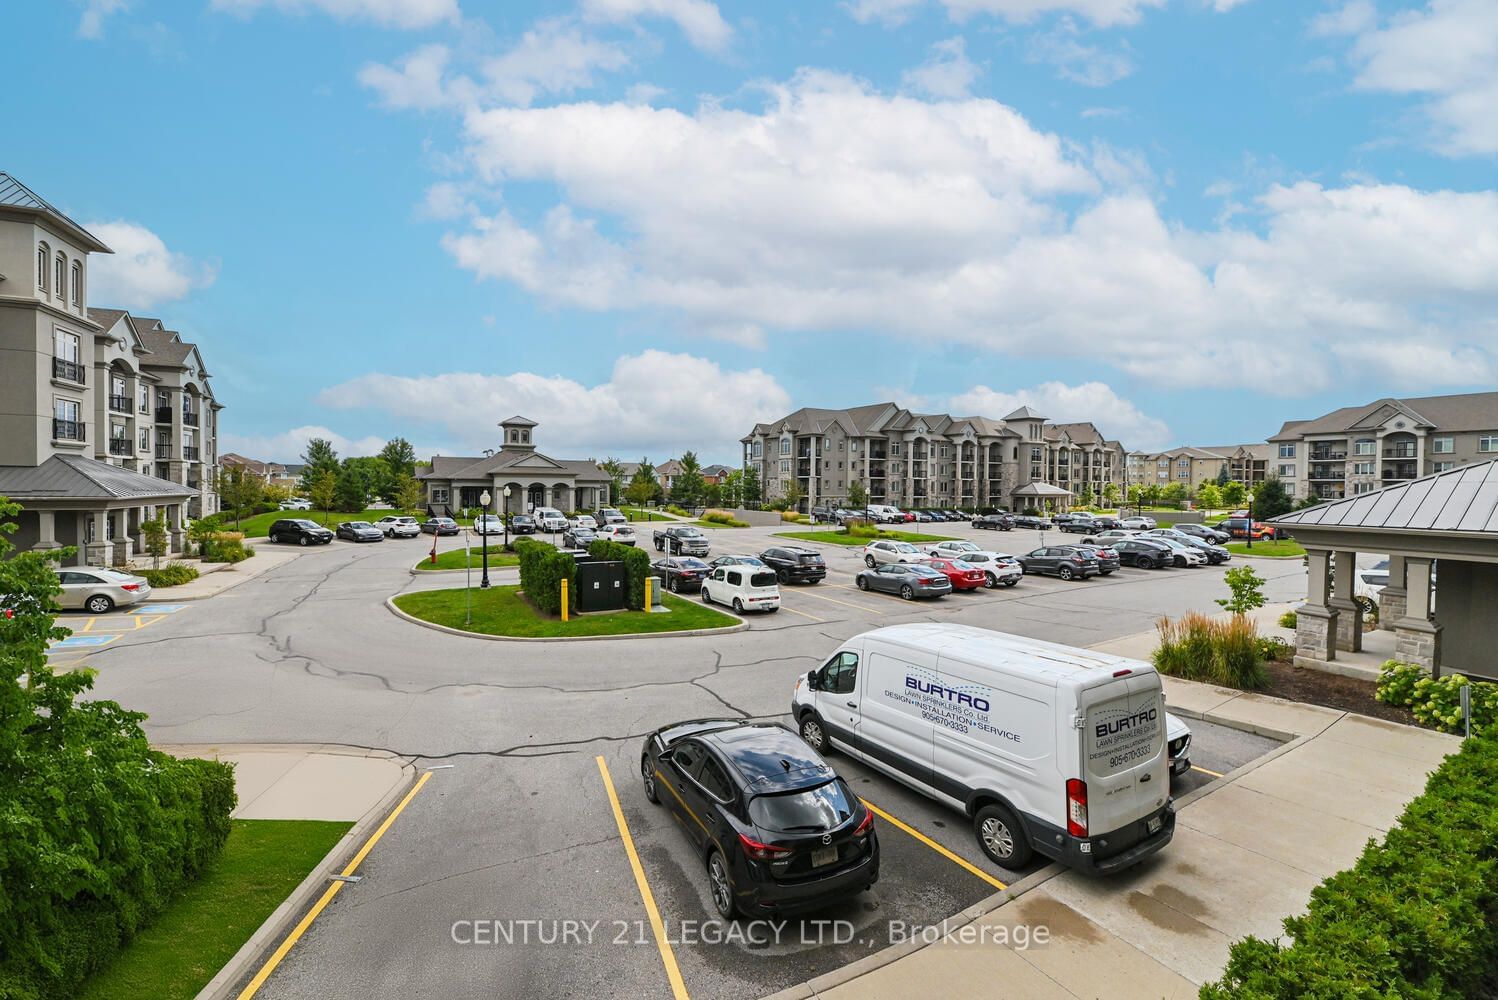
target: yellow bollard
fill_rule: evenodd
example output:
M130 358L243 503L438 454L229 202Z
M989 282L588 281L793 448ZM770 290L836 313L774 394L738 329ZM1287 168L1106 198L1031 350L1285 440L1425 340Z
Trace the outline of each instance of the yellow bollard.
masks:
M560 594L561 618L563 622L569 621L569 604L568 581L564 579L560 581Z
M648 612L651 608L653 576L647 575L644 582L645 589L644 592L644 610Z

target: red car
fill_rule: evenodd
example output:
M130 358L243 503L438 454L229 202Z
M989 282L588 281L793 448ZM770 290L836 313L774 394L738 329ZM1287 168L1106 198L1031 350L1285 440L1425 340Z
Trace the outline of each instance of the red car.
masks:
M1249 534L1249 522L1247 518L1230 518L1217 525L1221 530L1225 530L1234 538L1247 538ZM1252 536L1254 540L1266 540L1276 538L1278 533L1275 526L1255 520L1252 524Z
M954 590L974 590L986 585L986 575L984 571L965 562L944 558L932 558L926 561L930 567L947 576Z

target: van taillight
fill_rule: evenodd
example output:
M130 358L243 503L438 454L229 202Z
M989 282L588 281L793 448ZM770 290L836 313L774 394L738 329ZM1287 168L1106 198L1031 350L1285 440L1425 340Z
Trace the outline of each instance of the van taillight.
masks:
M1085 781L1078 779L1068 779L1066 783L1067 817L1067 834L1076 837L1088 837L1087 789Z

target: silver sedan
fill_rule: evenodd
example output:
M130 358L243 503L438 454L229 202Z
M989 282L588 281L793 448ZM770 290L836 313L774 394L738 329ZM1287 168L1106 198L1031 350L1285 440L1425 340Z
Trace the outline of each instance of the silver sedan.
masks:
M56 599L59 606L65 609L80 609L96 615L104 614L116 607L126 607L147 599L151 593L151 585L143 577L107 568L77 567L57 570L62 591Z

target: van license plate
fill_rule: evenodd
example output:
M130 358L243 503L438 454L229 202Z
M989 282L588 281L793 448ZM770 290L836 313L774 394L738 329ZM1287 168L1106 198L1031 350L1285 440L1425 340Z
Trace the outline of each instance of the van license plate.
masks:
M1149 834L1155 834L1162 828L1162 817L1156 817L1147 820L1147 830Z
M811 858L813 867L818 867L828 865L836 862L838 855L838 850L836 846L814 849Z

